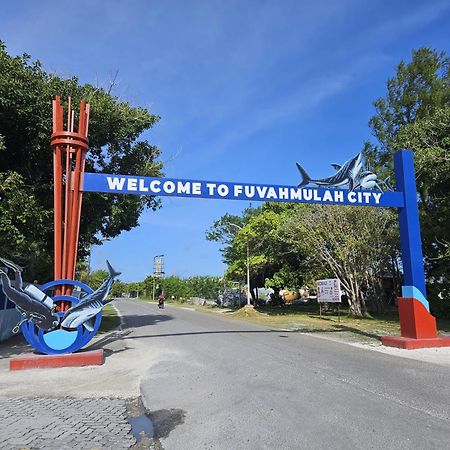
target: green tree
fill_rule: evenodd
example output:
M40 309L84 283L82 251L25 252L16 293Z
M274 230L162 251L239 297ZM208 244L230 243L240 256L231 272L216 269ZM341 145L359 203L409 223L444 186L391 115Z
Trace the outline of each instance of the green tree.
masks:
M0 241L3 256L11 258L24 266L27 278L50 278L52 270L53 240L52 150L49 143L52 126L52 99L59 94L64 102L70 95L75 106L84 98L92 105L89 129L90 148L87 154L86 171L93 172L136 174L147 176L161 176L161 164L158 160L159 150L144 140L138 140L141 133L152 128L159 118L144 108L134 107L112 95L108 90L89 84L80 85L76 77L65 79L45 72L38 61L31 61L29 55L13 57L8 54L4 44L0 41L0 155L2 180L9 180L7 188L0 195L9 201L1 200L2 227L8 228L7 221L11 221L11 230L0 233ZM83 258L91 244L100 244L102 239L110 239L138 225L138 218L145 208L155 209L159 207L159 201L150 196L115 196L107 194L91 193L84 196L80 234L79 256ZM12 201L12 189L16 191L17 201Z
M89 278L89 286L93 289L95 290L99 288L102 283L107 279L109 275L107 271L103 270L98 270L91 272Z
M119 280L116 280L111 289L111 296L114 297L121 297L123 293L127 292L126 289L126 283L123 282Z
M353 315L360 316L367 311L365 298L369 294L378 299L382 294L382 286L380 281L386 272L392 273L392 261L396 259L398 239L395 214L389 209L322 205L298 205L284 223L280 231L284 240L295 251L310 255L310 269L315 267L316 273L338 278L347 294L350 310Z
M422 236L428 283L431 296L430 301L432 309L439 303L439 310L450 310L450 231L448 225L450 221L450 160L449 156L450 146L450 61L444 52L439 53L428 48L421 48L412 52L412 60L408 63L403 61L398 65L396 75L387 81L387 95L374 103L377 113L369 122L377 143L366 143L366 152L370 161L377 170L392 174L392 154L399 149L410 148L414 151ZM443 302L448 305L445 309Z
M251 290L254 301L256 296L253 288L264 286L298 288L303 284L303 277L298 268L302 263L305 256L298 252L292 252L280 238L279 233L280 226L289 214L293 207L291 204L281 204L267 203L258 208L245 210L242 217L226 215L214 223L212 227L206 234L208 240L218 241L225 245L222 251L224 261L228 266L226 273L226 278L232 280L238 280L246 282L247 258L247 245L249 250L249 259Z
M177 298L188 298L194 296L195 292L192 285L191 285L181 278L177 276L170 276L163 279L157 279L157 283L161 284L166 298L170 298L173 296Z
M0 173L0 236L1 254L14 261L23 262L22 255L28 255L27 261L28 275L32 281L47 276L47 269L52 263L51 255L40 245L43 238L50 237L49 223L52 224L52 211L44 208L31 188L25 184L24 177L15 172Z
M189 291L192 292L192 296L208 299L217 299L218 294L222 287L221 280L219 277L207 276L194 276L187 279L183 281L189 286Z

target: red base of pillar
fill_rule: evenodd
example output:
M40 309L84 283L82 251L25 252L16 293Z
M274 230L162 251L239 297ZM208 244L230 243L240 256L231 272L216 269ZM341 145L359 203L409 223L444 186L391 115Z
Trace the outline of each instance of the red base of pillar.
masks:
M429 312L425 306L418 300L414 298L399 298L398 302L401 336L385 336L381 339L383 345L393 347L405 349L431 348L438 347L450 347L450 336L438 336L435 318Z
M414 349L425 348L450 347L450 337L441 336L443 337L438 336L434 338L422 339L417 339L399 336L383 336L381 339L383 345L393 347L410 350Z
M399 315L401 332L401 336L416 339L432 339L437 337L437 332L436 321L435 319L420 301L414 298L399 298L398 303Z
M104 361L104 353L102 349L98 350L77 353L56 355L37 355L31 354L10 359L10 363L9 366L11 371L41 368L73 367L77 367L93 365L103 365Z

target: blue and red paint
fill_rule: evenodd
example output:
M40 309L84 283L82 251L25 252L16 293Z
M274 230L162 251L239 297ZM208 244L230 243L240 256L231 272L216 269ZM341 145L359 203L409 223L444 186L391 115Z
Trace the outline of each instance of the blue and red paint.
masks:
M398 301L398 306L401 332L401 336L382 336L383 345L407 349L411 349L450 346L450 336L441 336L437 335L436 318L430 313L429 304L426 298L426 291L420 227L415 176L413 154L412 150L401 150L394 155L396 190L403 192L404 200L404 206L398 209L402 258L405 284L402 289L402 296Z

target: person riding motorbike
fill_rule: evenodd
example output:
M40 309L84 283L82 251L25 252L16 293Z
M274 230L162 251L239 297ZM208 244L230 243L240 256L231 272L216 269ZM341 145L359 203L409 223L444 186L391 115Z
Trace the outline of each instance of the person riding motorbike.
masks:
M163 293L161 293L158 298L158 306L159 308L164 309L164 304L165 298Z

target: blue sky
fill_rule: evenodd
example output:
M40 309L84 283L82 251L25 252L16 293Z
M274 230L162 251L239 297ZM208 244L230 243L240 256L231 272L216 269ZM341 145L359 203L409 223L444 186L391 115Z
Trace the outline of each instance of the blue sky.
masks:
M198 0L194 1L45 1L4 2L0 16L0 36L11 54L28 53L43 63L45 69L63 76L77 75L81 82L100 82L105 83L118 69L118 83L115 94L135 105L144 106L162 117L160 124L143 136L161 149L165 175L171 177L278 184L297 184L299 179L294 161L300 161L313 176L328 175L331 162L341 162L357 153L365 140L371 137L367 122L375 112L371 102L385 93L385 80L392 75L400 59L409 59L411 50L424 45L449 52L450 34L450 2L446 1L239 1ZM217 244L205 241L205 230L224 213L238 213L249 204L228 200L186 199L167 198L158 212L144 212L139 227L93 249L93 268L104 268L106 257L123 272L123 281L139 281L151 272L153 256L164 253L167 273L185 276L206 274L221 275L224 270Z

